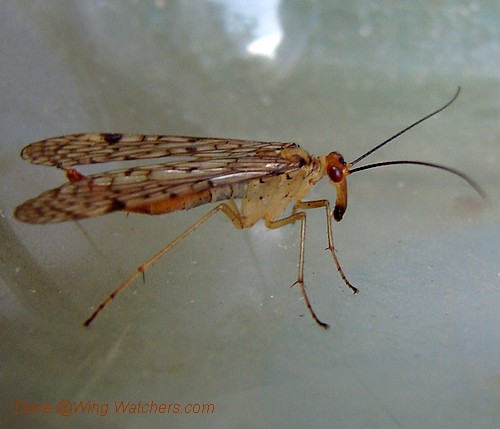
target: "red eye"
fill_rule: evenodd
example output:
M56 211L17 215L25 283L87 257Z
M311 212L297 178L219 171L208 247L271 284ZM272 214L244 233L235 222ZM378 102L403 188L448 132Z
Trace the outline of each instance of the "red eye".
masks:
M328 176L332 182L337 183L342 182L348 174L348 170L345 163L344 159L340 153L336 152L332 152L326 156L326 172Z
M333 182L337 183L342 181L344 177L344 174L342 169L335 166L329 165L327 169L327 173L329 177Z

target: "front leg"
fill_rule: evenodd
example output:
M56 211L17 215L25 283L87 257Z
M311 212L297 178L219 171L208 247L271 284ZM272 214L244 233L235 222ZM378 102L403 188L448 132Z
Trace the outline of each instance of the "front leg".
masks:
M296 212L289 216L278 220L265 220L265 223L268 228L275 229L280 228L288 224L293 223L300 220L301 224L300 249L298 274L296 282L292 286L299 284L307 307L311 315L318 325L325 329L329 328L328 324L321 321L316 315L313 309L306 292L304 282L304 265L305 243L306 221L306 216L305 212Z
M332 226L331 222L332 218L330 209L330 205L328 200L315 200L313 201L299 201L295 204L297 208L306 209L312 209L324 207L326 212L327 227L328 247L331 253L335 263L338 272L342 279L349 289L351 289L354 294L358 293L358 289L351 284L346 277L342 269L338 259L336 255L333 237Z

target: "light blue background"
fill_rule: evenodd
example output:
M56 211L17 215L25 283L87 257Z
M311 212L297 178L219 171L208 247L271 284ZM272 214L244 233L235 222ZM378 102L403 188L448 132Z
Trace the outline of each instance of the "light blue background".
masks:
M500 8L496 2L466 1L381 2L365 1L326 2L306 1L250 2L54 1L3 1L0 7L1 173L1 393L2 419L8 427L196 427L481 428L496 428L500 419L500 232L499 228L500 138ZM349 161L400 129L448 101L459 84L463 89L459 99L447 110L394 142L369 160L412 159L432 161L463 170L479 182L489 194L489 202L482 201L462 180L435 170L400 166L350 176L350 200L345 219L334 228L340 263L361 294L353 297L344 287L327 252L323 211L308 214L306 253L306 285L316 313L333 327L326 333L312 322L297 288L288 288L295 281L299 239L298 225L270 231L260 224L245 232L237 231L222 216L213 219L148 271L146 284L137 281L86 330L80 326L94 307L135 268L202 215L207 207L160 217L115 214L78 223L34 227L16 222L11 212L21 202L63 182L64 177L54 169L32 166L17 155L28 142L56 135L87 131L141 132L294 141L317 156L338 149ZM13 410L17 399L55 404L62 399L112 404L113 400L216 404L214 415L104 416L15 416ZM328 183L319 184L312 197L335 199L335 191Z

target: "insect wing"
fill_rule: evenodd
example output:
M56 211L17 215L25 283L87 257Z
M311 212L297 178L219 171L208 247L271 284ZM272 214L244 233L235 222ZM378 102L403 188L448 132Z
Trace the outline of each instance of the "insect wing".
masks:
M279 157L278 151L294 145L289 143L250 142L239 140L205 139L171 137L167 137L139 136L152 143L143 148L143 141L129 135L113 142L104 140L104 134L86 134L51 139L29 145L22 152L23 157L34 163L66 167L70 165L180 155L190 155L187 161L174 161L156 165L140 166L85 176L80 180L72 181L27 201L16 209L15 216L20 220L30 223L54 223L97 216L118 210L148 212L144 207L163 201L163 212L173 211L182 208L189 208L214 200L210 188L227 188L227 197L241 198L244 189L241 185L253 179L282 174L299 169L301 165ZM226 194L220 194L215 200L225 199ZM88 143L98 138L102 138L95 145ZM174 198L177 202L168 206ZM181 139L182 144L174 140Z
M263 142L231 139L154 135L95 133L87 133L62 136L48 139L30 144L23 149L21 156L30 163L65 168L78 165L176 156L201 157L234 157L251 156L263 151L279 151L287 147L293 146L293 143Z

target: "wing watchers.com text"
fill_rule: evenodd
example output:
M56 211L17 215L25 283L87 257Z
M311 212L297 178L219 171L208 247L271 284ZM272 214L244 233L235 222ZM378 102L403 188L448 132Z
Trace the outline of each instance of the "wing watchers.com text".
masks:
M152 401L140 401L136 402L126 401L98 402L90 401L77 401L61 400L55 404L49 403L35 403L22 400L17 400L15 404L14 414L18 415L27 414L56 414L62 416L81 415L85 414L92 415L106 416L110 414L122 415L175 414L213 414L215 411L215 405L210 403L188 403L184 404L176 403L164 403Z

